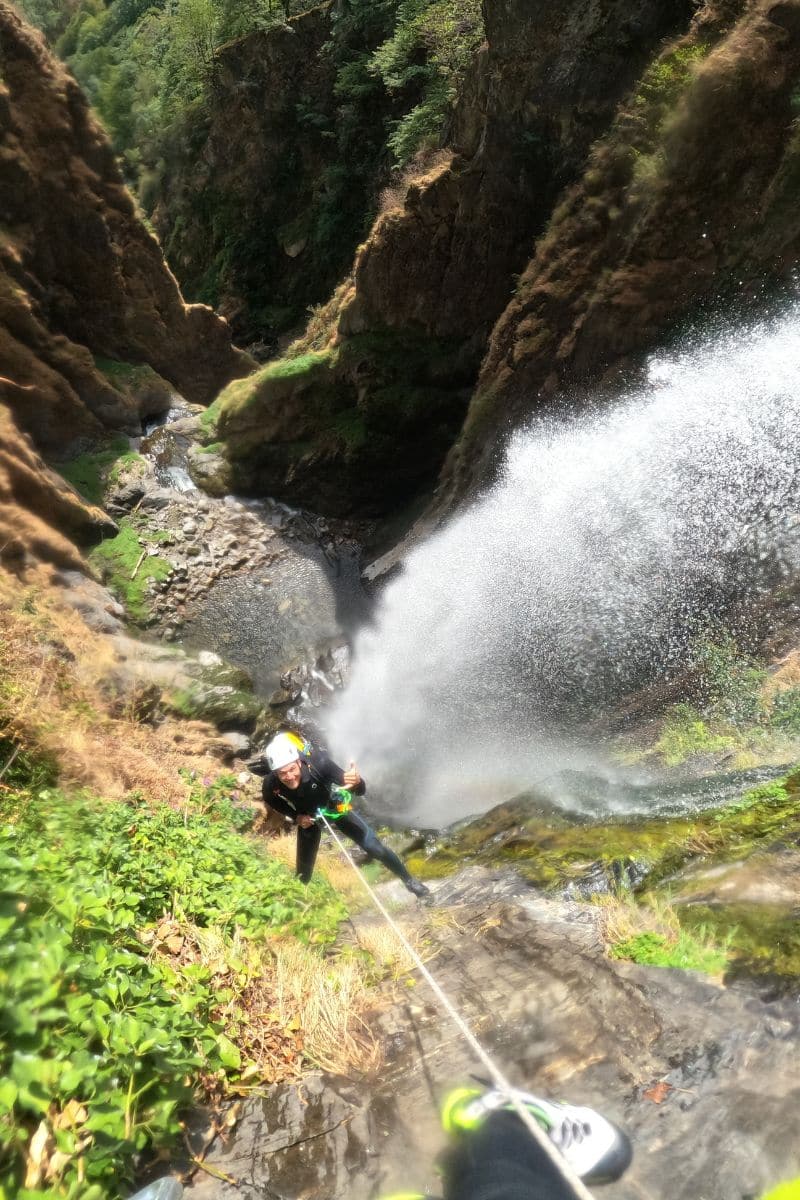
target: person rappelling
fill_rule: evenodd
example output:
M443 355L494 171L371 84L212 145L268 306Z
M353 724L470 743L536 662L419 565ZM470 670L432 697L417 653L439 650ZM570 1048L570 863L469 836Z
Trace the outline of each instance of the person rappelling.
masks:
M364 796L366 785L353 761L345 772L324 752L313 748L292 733L278 733L267 746L263 754L269 772L262 783L262 798L266 805L294 822L297 828L296 873L301 882L308 883L312 877L322 831L321 816L334 823L336 830L345 835L402 881L408 891L421 899L431 896L429 887L411 875L399 857L381 841L363 818L352 809L352 796Z

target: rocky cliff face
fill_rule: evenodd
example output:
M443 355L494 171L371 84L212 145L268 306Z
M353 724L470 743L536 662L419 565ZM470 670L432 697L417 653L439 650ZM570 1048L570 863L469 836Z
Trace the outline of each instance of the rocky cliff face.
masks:
M26 567L30 557L62 568L79 569L84 565L76 544L95 539L103 533L114 530L114 524L101 509L84 503L72 487L53 471L49 470L34 449L29 438L20 431L8 406L0 403L0 564L13 568Z
M623 367L668 335L687 315L728 308L759 312L769 292L787 291L799 247L792 198L800 165L800 146L795 121L800 65L800 4L764 2L753 4L706 4L684 34L661 49L620 106L609 133L594 145L581 181L559 202L511 301L494 329L464 430L445 474L451 501L488 477L501 425L516 424L561 391L577 396L603 379L612 383Z
M800 8L794 0L710 0L705 4L558 3L557 10L498 0L484 5L487 38L456 109L447 150L403 184L355 257L353 275L290 352L291 360L310 349L328 355L323 376L335 421L323 421L315 434L316 412L293 392L312 432L297 437L278 420L288 408L262 395L255 409L230 405L221 426L233 467L249 488L294 497L315 504L309 470L318 471L319 503L352 512L365 503L357 488L359 455L331 424L357 431L365 446L375 447L388 412L394 414L394 457L380 452L370 476L372 511L390 511L430 488L470 393L465 423L445 464L434 512L438 517L491 478L505 435L537 409L567 392L573 405L600 384L612 389L624 371L698 313L763 311L764 296L787 290L798 248L791 202L800 153L796 126ZM426 444L424 422L407 422L407 402L420 386L420 362L438 378L432 445ZM409 476L399 476L421 442L431 451ZM387 345L397 358L386 398ZM447 421L438 419L448 394Z
M230 378L245 371L248 360L231 346L227 324L202 305L186 306L156 242L140 220L118 170L106 136L91 115L81 90L9 4L0 3L0 48L3 74L0 83L0 377L0 395L13 409L20 426L47 452L61 451L75 438L113 428L139 433L140 417L153 408L152 392L147 389L137 397L115 385L97 366L98 359L147 364L189 398L207 403ZM167 389L162 389L157 407L165 407Z
M245 339L260 340L273 349L278 335L302 326L308 307L326 300L351 265L355 249L368 230L387 157L384 125L394 101L363 65L370 52L389 34L388 5L338 6L329 1L285 23L235 40L217 52L206 108L188 133L189 143L159 182L154 218L168 257L187 295L212 303ZM349 67L358 73L357 85L344 77Z
M275 493L336 513L384 513L403 505L433 481L462 420L489 333L512 292L514 274L523 267L561 189L581 172L592 140L608 126L618 105L666 36L687 24L690 4L631 4L624 0L586 7L562 0L557 11L518 3L485 4L487 43L479 55L453 120L452 147L403 179L356 256L353 277L338 292L291 353L291 359L243 397L241 388L224 400L220 427L238 487ZM324 355L302 365L301 355L310 349Z

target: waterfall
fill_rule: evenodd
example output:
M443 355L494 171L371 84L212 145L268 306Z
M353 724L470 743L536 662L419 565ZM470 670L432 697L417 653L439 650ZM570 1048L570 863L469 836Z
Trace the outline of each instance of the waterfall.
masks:
M692 641L710 623L799 570L797 517L800 488L797 445L800 426L800 314L719 337L649 361L645 381L614 404L565 415L548 415L512 438L496 485L413 553L380 598L374 622L356 638L350 686L328 718L329 743L342 756L354 756L383 794L403 797L407 812L433 823L486 808L560 765L580 763L587 751L578 749L581 726L627 690L680 670L686 664Z

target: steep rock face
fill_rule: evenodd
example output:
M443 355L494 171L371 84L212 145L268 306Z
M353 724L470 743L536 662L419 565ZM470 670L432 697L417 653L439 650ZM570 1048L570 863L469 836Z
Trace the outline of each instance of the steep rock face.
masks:
M454 118L451 160L411 183L403 203L380 218L355 263L355 295L341 322L341 329L420 327L432 336L474 339L479 348L510 297L513 273L525 266L534 236L542 229L557 194L581 170L590 144L606 129L616 107L662 39L687 21L692 5L682 0L665 4L650 0L606 0L588 5L568 0L537 6L523 0L488 0L484 7L487 40Z
M353 6L327 3L264 31L252 33L222 47L215 56L213 85L209 90L206 112L190 127L187 145L160 183L153 217L169 258L187 295L211 303L230 320L237 334L274 348L278 336L301 325L309 306L323 302L351 267L355 249L369 228L382 178L387 169L386 120L409 99L390 97L376 75L363 66L370 53L390 34L392 4Z
M792 1109L800 1097L792 1060L800 1039L795 1002L762 999L751 988L725 988L696 972L636 966L604 957L601 910L573 903L548 901L506 874L472 869L460 873L437 890L439 928L406 911L404 921L424 933L430 971L512 1084L546 1096L594 1106L627 1130L634 1147L633 1163L621 1180L600 1189L607 1200L699 1200L757 1197L780 1180L796 1177L799 1161ZM244 1102L238 1127L209 1148L206 1173L197 1173L187 1194L193 1200L251 1200L288 1195L355 1200L399 1193L441 1193L435 1162L445 1143L439 1117L442 1100L454 1086L473 1084L475 1057L421 981L411 999L385 1007L376 1024L388 1052L379 1080L360 1082L325 1076L304 1082L300 1101L294 1088L282 1084ZM385 890L401 906L399 883ZM449 904L458 905L455 918L445 921ZM356 928L369 924L370 914L359 915Z
M592 141L611 121L617 104L666 35L688 22L691 5L682 1L665 5L646 0L632 7L629 0L609 0L589 6L565 0L556 6L531 6L519 0L491 0L485 6L487 38L454 119L453 146L397 192L397 203L382 214L356 257L354 272L284 362L267 369L252 387L235 385L223 398L218 433L223 437L237 487L256 493L276 494L339 515L380 515L406 505L432 483L459 428L491 327L511 294L513 273L522 267L559 191L580 172Z
M195 130L191 156L173 176L164 180L154 217L169 257L189 295L213 296L225 313L255 337L267 323L281 325L281 310L301 314L310 302L324 298L336 278L310 267L309 227L324 165L331 156L330 139L320 124L332 109L335 69L321 50L331 33L329 3L287 24L237 40L219 51L212 111L206 125ZM352 248L345 246L340 271L346 267Z
M491 475L501 428L516 424L565 389L574 397L604 378L611 383L631 357L658 343L681 319L706 301L747 308L748 302L789 282L799 248L793 196L800 167L800 142L794 122L800 63L800 3L763 0L753 5L705 5L685 36L665 47L621 107L611 131L594 148L582 180L558 205L512 300L494 330L460 442L448 461L440 506L443 510Z
M19 430L8 407L0 402L0 564L12 568L27 566L29 557L66 569L86 569L76 543L97 538L103 532L114 531L115 525L102 510L83 502L77 492L56 473L48 469L34 449L29 438Z
M44 450L63 450L66 441L110 427L138 432L140 412L135 400L116 389L96 367L94 357L147 363L189 398L207 403L229 379L247 369L248 359L232 348L227 324L204 306L186 306L156 242L138 218L132 200L123 183L106 136L91 116L80 89L11 6L0 2L0 47L3 71L0 87L0 374L12 381L2 391L21 424Z

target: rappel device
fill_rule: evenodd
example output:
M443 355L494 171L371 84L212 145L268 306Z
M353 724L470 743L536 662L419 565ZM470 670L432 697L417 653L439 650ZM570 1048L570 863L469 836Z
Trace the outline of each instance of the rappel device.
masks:
M331 785L330 790L330 797L332 804L330 808L319 808L317 815L326 817L330 820L337 820L343 816L352 809L352 793L346 788L335 785Z

